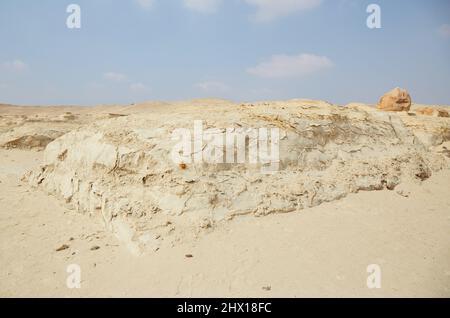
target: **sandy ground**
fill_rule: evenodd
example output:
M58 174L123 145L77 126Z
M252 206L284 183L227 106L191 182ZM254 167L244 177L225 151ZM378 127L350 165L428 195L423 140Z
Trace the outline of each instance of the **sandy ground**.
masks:
M141 257L132 256L110 233L106 232L99 221L68 210L55 198L30 188L19 181L21 175L41 160L41 152L0 149L0 296L34 297L39 296L83 297L119 296L132 297L339 297L450 297L450 171L443 171L420 185L410 185L411 194L406 198L392 191L366 192L352 195L340 201L323 205L296 213L269 216L263 218L245 217L234 220L194 241ZM378 264L382 271L382 289L368 289L366 282L368 275L366 269L369 264ZM67 268L71 264L80 264L82 281L80 289L70 289L66 286ZM62 251L55 250L65 243L70 247Z

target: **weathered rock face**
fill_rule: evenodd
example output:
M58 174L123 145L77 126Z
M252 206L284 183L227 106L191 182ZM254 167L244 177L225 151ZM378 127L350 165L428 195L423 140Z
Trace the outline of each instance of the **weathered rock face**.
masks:
M391 91L385 94L380 100L378 105L378 109L386 111L400 112L403 111L409 111L411 107L411 102L412 104L411 98L409 94L405 89L396 88Z
M165 244L174 244L183 237L194 236L233 217L249 214L261 216L273 213L287 213L339 199L359 191L393 189L405 179L426 180L435 170L448 169L448 157L432 149L450 139L450 120L446 118L411 117L406 113L385 113L365 106L339 107L322 102L296 101L237 105L231 104L219 107L187 107L175 114L169 108L165 113L133 115L95 123L71 132L55 140L47 146L43 165L27 174L25 179L32 184L60 197L79 212L101 216L108 227L136 253L147 249L154 250ZM203 120L203 128L217 128L216 135L228 128L278 128L280 132L279 149L279 171L270 174L262 173L263 163L250 163L250 158L243 163L212 163L189 161L180 164L172 160L172 153L177 142L171 139L173 130L183 128L192 131L197 120ZM204 138L201 149L209 148L213 140ZM198 155L192 147L190 158ZM250 144L246 144L246 150L250 152Z

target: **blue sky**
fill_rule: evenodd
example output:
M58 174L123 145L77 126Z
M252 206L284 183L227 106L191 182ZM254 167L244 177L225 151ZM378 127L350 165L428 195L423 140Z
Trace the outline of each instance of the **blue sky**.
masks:
M397 86L408 88L415 102L441 104L450 104L450 1L444 0L214 0L39 0L1 0L0 5L0 102L18 104L74 104L85 105L113 103L129 103L150 100L176 100L206 97L228 98L237 101L300 98L322 99L341 104L355 101L375 103L383 93ZM366 25L367 7L371 2L381 6L381 29L369 29ZM81 6L81 29L68 29L66 8L71 2Z

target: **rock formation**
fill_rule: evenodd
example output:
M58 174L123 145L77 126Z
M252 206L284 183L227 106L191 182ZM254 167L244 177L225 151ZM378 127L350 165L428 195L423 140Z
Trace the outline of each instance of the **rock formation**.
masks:
M47 145L43 165L26 174L25 179L31 184L59 197L76 210L101 217L109 228L136 253L147 250L155 250L166 244L174 244L185 236L195 236L232 218L243 215L263 216L268 214L293 212L342 198L352 192L388 189L392 190L404 180L409 179L419 182L428 178L435 171L449 168L449 159L444 153L436 151L437 147L450 140L450 119L410 115L406 113L381 112L368 106L356 105L341 107L322 102L293 100L285 102L271 102L236 105L231 103L216 105L176 105L146 112L140 107L139 114L102 120L73 130ZM241 164L187 161L180 164L173 161L171 155L176 143L171 137L175 129L193 130L194 123L201 119L205 128L217 128L217 135L227 129L258 128L279 128L279 171L270 174L262 173L263 164L247 160ZM398 90L380 101L384 108L389 102L392 110L408 110L410 103L410 96ZM209 140L202 140L203 147L218 147ZM197 156L193 149L189 157ZM246 151L250 151L250 145L246 143Z
M444 117L450 117L449 114L449 112L445 109L434 107L419 107L415 109L415 111L417 114L429 116Z

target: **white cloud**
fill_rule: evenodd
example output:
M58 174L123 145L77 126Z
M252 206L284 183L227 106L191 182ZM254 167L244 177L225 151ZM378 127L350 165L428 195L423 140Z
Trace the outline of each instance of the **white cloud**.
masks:
M183 0L184 6L189 9L195 11L197 11L201 13L215 13L219 8L222 3L222 0Z
M293 56L285 55L273 55L270 60L263 62L252 68L247 69L247 72L253 75L265 78L281 78L298 77L307 75L332 67L333 64L329 58L323 56L319 56L311 54L302 54Z
M142 83L138 82L137 83L133 83L129 85L129 88L132 92L137 93L143 92L147 92L148 90L147 86Z
M154 0L135 0L139 6L143 8L143 9L147 9L147 10L152 8L154 4Z
M252 17L255 21L260 22L266 22L274 20L277 18L289 15L296 12L312 9L319 6L322 2L322 0L245 0L246 3L256 7L257 11Z
M448 24L444 24L440 26L438 30L438 33L445 38L450 38L450 25Z
M107 80L117 82L123 82L127 80L127 76L123 74L114 72L108 72L103 75L103 77Z
M4 67L7 71L8 70L16 72L22 72L28 69L28 68L27 64L22 61L18 59L14 59L16 60L4 62L3 65L3 69Z
M221 93L229 91L229 87L225 84L221 82L215 81L205 81L207 82L203 82L195 84L194 86L199 89L205 92L210 93Z

